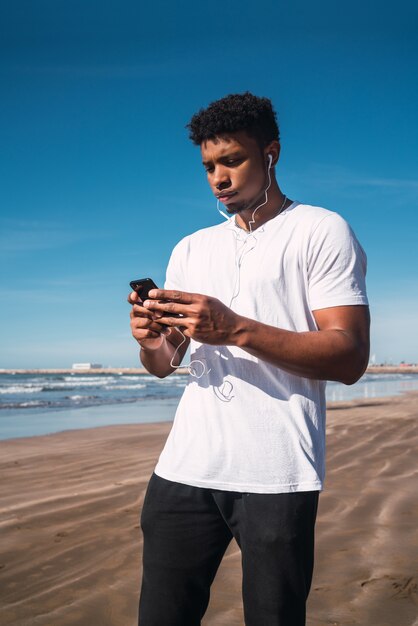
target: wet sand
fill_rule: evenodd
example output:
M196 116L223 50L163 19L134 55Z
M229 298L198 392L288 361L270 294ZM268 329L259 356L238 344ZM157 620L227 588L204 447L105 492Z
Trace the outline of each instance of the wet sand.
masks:
M136 620L141 558L141 537L139 517L147 482L170 427L169 423L103 427L0 442L0 537L0 623L4 626L135 626ZM418 393L409 393L394 398L333 404L329 406L327 448L328 470L325 492L321 495L317 526L316 565L309 605L308 625L418 626L418 469L416 464L418 441ZM240 555L236 544L231 544L214 583L210 605L203 626L242 626Z

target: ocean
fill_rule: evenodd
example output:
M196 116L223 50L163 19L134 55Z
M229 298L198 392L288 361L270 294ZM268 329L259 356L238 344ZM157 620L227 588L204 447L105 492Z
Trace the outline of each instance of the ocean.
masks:
M161 379L145 374L84 374L79 372L68 374L0 374L0 439L46 434L69 429L115 424L166 421L173 419L177 404L188 378L187 374L177 374ZM373 398L396 395L405 391L418 389L418 374L371 374L367 373L355 385L349 386L333 382L327 383L327 401L345 401L358 398Z

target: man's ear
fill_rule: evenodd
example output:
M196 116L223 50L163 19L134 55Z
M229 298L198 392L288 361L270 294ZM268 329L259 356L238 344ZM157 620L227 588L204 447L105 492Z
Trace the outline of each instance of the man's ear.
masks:
M273 140L264 150L265 158L267 166L269 165L270 161L270 154L271 156L271 167L274 167L277 163L279 159L280 153L280 144L277 140Z

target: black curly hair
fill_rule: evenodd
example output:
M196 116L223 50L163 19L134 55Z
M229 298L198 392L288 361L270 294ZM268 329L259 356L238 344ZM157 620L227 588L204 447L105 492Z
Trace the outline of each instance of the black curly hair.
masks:
M269 98L255 96L248 91L242 94L231 94L211 103L206 109L202 109L192 117L190 123L185 127L189 129L189 137L195 145L199 145L203 142L223 135L240 131L244 131L250 136L256 139L262 149L273 140L279 140L279 130L276 115Z

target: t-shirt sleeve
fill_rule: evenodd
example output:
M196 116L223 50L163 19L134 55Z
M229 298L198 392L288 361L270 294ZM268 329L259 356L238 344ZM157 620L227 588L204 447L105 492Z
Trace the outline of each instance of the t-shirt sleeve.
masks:
M189 246L188 242L188 238L183 238L174 248L170 257L166 272L166 278L164 286L165 289L187 291L187 278L186 274L188 250Z
M366 255L364 251L350 227L342 217L335 213L331 213L320 221L312 233L308 245L308 293L310 309L315 310L328 307L348 305L368 305L366 290L365 279L367 263Z

